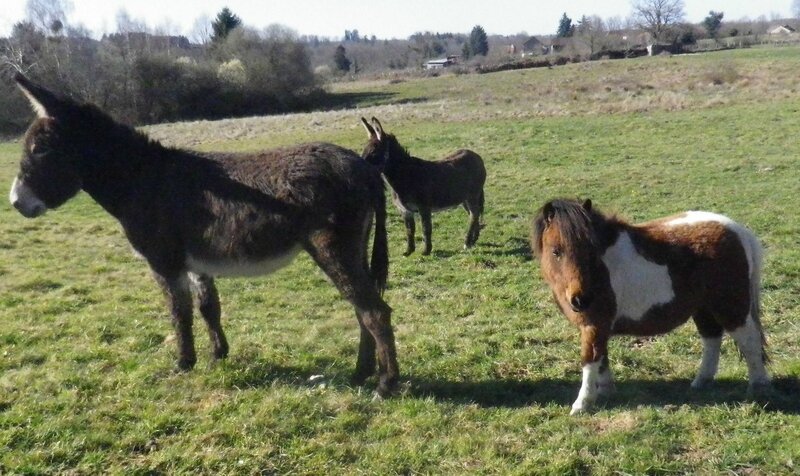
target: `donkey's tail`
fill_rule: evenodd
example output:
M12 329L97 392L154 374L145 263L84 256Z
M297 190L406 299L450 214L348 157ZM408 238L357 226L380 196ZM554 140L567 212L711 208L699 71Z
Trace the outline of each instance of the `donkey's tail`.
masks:
M370 268L370 274L380 294L386 289L388 274L389 262L386 223L386 201L382 180L373 193L373 204L375 220L375 226Z

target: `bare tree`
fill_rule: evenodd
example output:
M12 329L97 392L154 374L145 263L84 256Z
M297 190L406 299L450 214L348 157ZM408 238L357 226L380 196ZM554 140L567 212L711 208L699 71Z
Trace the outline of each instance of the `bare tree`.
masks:
M45 33L57 35L62 33L67 23L67 16L72 12L73 8L71 0L27 0L25 8L27 18L36 28Z
M672 27L683 20L685 14L683 0L632 0L633 14L638 27L647 32L652 36L653 41L664 41Z
M211 18L207 14L203 14L196 18L190 31L189 36L190 41L196 44L206 45L210 42L213 31L211 26L212 22Z
M590 16L583 16L579 21L576 27L576 35L580 40L586 44L590 51L590 55L593 55L603 47L603 41L607 36L607 30L606 25L600 17L596 15Z

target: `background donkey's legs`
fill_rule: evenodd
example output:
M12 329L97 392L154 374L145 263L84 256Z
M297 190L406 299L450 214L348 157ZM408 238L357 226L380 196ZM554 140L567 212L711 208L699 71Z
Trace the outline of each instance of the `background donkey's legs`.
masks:
M398 381L399 375L393 331L391 325L391 309L382 299L367 269L363 266L365 249L359 249L360 238L331 230L324 230L315 234L310 240L307 249L315 261L334 283L345 299L353 304L362 330L358 364L354 378L366 378L374 368L374 364L370 364L370 351L375 347L379 366L379 382L377 390L379 395L385 396L391 393ZM369 342L369 336L374 340L374 345Z
M212 345L212 354L215 359L219 359L227 357L229 349L228 344L221 326L221 311L218 293L212 277L205 275L201 275L189 273L191 285L191 289L197 302L197 306L206 324L209 335Z
M432 231L431 210L420 206L419 211L423 229L424 243L424 249L422 253L424 255L430 255L432 248L432 244L431 239Z
M408 256L415 251L415 221L413 212L406 211L403 216L406 229L407 247L406 251L404 252L404 256Z
M196 358L192 328L192 299L188 277L185 272L178 274L174 277L166 277L154 271L154 276L164 292L171 314L173 326L176 334L179 356L177 364L180 370L189 370L195 366Z
M482 191L481 194L474 197L472 197L464 202L464 206L470 216L470 222L465 241L465 247L468 248L473 246L478 240L480 232L480 217L482 212L481 199Z

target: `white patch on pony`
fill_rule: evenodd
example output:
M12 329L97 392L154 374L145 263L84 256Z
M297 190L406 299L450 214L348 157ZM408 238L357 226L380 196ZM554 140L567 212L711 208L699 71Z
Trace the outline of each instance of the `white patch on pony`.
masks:
M9 201L24 217L31 218L39 216L46 212L47 208L43 201L37 197L34 191L18 178L15 178L9 193Z
M574 415L582 412L588 409L596 400L598 394L597 387L601 362L599 361L589 363L583 366L582 372L583 376L582 380L582 384L577 398L573 404L570 415Z
M291 263L302 248L298 245L280 255L257 261L218 260L212 261L196 258L191 255L187 256L186 263L188 270L193 273L202 274L214 277L223 276L255 276L269 274Z
M675 296L667 266L657 264L646 259L636 251L628 232L621 232L616 242L606 250L601 259L608 269L611 285L615 295L617 308L615 318L623 317L634 320L640 320L652 307L668 303L673 300Z
M743 325L730 332L748 366L749 383L751 387L769 385L770 381L765 365L763 355L763 348L761 331L750 314Z
M691 388L700 388L712 382L716 375L718 368L722 338L720 337L702 337L703 348L701 364L696 377L691 384Z

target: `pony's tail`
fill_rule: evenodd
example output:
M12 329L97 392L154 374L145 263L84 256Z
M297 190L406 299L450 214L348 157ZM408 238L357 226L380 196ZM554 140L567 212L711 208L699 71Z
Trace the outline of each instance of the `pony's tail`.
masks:
M370 269L370 273L378 291L382 295L387 285L389 262L386 223L386 201L382 180L372 193L375 223Z
M763 249L757 237L753 233L747 233L749 243L743 244L749 247L752 261L752 268L750 271L750 313L760 335L762 346L762 358L765 363L769 363L769 357L765 350L767 344L761 321L761 304L760 300L761 286L761 276L763 257Z

